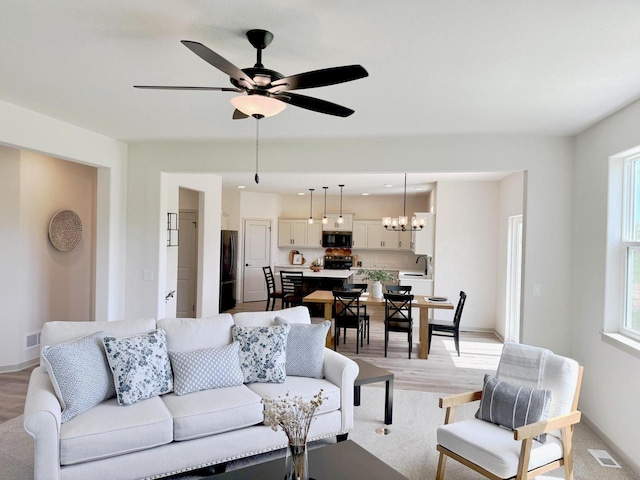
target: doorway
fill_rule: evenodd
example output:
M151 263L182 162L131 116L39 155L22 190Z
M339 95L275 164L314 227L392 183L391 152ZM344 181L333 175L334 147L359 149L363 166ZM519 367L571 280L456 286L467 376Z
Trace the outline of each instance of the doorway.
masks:
M271 220L262 220L244 219L244 250L243 289L243 301L247 302L267 300L267 292L266 283L262 267L270 265L271 241Z
M193 318L196 316L197 290L197 266L198 238L197 227L198 211L183 211L181 210L179 214L179 235L177 279L176 318Z
M507 289L505 341L520 342L520 325L522 274L522 247L523 215L509 217L508 233L507 282Z

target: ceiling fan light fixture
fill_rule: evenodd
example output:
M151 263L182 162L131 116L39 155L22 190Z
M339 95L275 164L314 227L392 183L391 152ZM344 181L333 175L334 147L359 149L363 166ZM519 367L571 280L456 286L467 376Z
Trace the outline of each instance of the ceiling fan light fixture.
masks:
M264 117L271 117L281 112L286 108L286 104L283 102L267 96L263 95L249 94L251 95L241 95L231 98L230 103L237 109L248 116L261 115Z

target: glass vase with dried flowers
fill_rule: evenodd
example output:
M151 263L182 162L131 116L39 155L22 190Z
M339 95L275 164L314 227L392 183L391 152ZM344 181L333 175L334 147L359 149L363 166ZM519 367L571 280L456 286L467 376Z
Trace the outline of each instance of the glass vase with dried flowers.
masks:
M300 396L290 396L288 392L284 397L279 397L275 399L265 396L262 401L265 406L264 423L276 431L280 428L284 431L288 439L288 445L285 464L285 480L310 480L308 469L307 437L312 420L316 411L322 404L325 399L322 389L307 402Z

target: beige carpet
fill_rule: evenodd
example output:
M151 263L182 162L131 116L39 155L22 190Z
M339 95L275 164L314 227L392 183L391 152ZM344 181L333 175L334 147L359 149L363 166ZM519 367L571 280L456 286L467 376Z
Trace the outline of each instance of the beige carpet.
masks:
M375 387L362 387L362 405L355 409L356 427L349 437L411 480L434 480L437 463L437 452L435 448L435 429L443 422L444 412L437 407L439 394L396 390L394 396L394 423L387 427L391 433L386 436L379 435L374 431L383 425L384 389ZM33 476L32 464L33 448L33 439L24 432L22 425L22 416L0 425L0 480L31 480ZM576 430L574 450L575 480L639 480L629 468L608 468L599 466L586 449L608 449L585 425L579 425ZM445 478L449 480L470 480L482 477L453 461L448 461ZM537 478L548 479L564 478L563 470L559 469ZM475 407L460 410L459 418L474 415ZM201 477L190 475L180 477L185 480Z

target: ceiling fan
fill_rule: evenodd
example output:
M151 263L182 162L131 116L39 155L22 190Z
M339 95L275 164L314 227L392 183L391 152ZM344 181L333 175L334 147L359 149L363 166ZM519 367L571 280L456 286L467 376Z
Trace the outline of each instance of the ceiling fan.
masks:
M267 30L255 29L246 32L246 36L253 47L257 49L257 60L253 67L240 69L212 50L200 43L186 40L180 42L207 62L229 76L232 87L161 86L151 86L135 85L134 88L173 90L205 90L234 92L245 94L232 98L231 102L236 108L233 114L233 119L243 119L253 115L257 119L276 114L283 110L287 104L317 112L342 117L346 117L354 113L352 109L327 101L291 92L291 91L332 85L360 79L368 76L368 72L360 65L350 65L316 70L289 76L285 76L275 71L265 68L262 62L262 51L273 41L273 34Z

